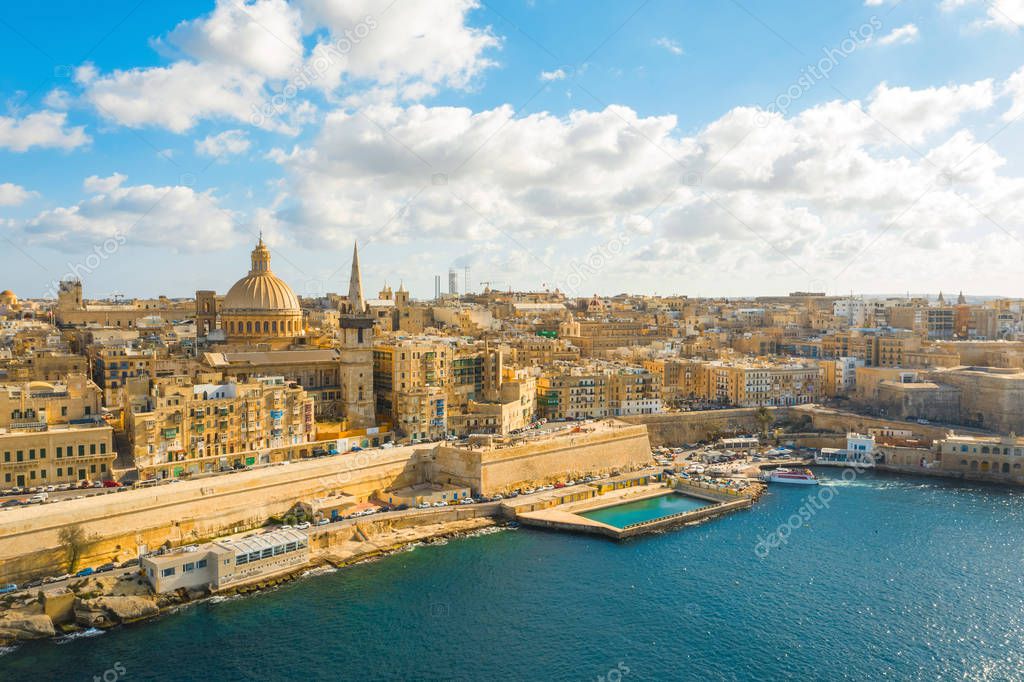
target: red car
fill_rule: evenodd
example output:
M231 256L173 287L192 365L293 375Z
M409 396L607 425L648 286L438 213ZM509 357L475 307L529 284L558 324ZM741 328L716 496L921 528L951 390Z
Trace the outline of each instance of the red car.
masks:
M123 484L113 480L107 480L102 483L105 488L115 488L122 487Z

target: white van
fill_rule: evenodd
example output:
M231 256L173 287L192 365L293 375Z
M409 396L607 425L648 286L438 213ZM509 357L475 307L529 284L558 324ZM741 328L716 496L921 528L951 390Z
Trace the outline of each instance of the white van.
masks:
M33 504L42 503L48 500L48 493L44 492L39 492L28 499L28 504Z

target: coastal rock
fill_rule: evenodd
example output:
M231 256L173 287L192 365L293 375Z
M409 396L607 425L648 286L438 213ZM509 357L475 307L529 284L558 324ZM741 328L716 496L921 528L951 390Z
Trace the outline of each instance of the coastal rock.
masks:
M101 597L95 600L98 606L108 612L116 622L129 622L158 615L159 610L154 600L145 597L133 596L112 596L110 597Z
M52 620L47 615L32 615L8 614L0 617L0 645L9 645L18 641L51 637L55 635L55 628Z
M151 598L136 596L105 596L87 600L80 600L76 603L75 610L76 622L83 626L103 628L122 623L126 623L154 616L160 612L156 601Z

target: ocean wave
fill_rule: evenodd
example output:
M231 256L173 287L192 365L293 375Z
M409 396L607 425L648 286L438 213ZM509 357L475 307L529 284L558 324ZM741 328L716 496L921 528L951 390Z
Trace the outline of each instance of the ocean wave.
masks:
M338 569L332 566L324 565L325 566L320 566L309 569L303 572L300 577L305 577L323 575L336 572Z
M5 647L0 647L0 657L16 651L18 647L14 646L9 646Z
M63 644L82 638L87 638L94 637L105 634L105 631L97 628L88 628L88 629L67 634L57 638L54 642L59 645Z

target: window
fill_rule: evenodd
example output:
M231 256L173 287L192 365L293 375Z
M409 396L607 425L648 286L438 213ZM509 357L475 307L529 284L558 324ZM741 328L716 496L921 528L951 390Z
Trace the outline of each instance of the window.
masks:
M202 569L206 567L207 566L207 562L206 558L201 560L197 561L195 565L196 569Z
M95 455L97 450L96 449L96 444L91 444L90 447L90 453L91 455Z
M85 452L85 448L84 445L79 445L78 448L78 456L84 456Z
M162 569L161 574L162 577L169 577L175 575L175 567L170 567L168 568Z
M272 557L273 553L273 549L271 548L267 548L262 550L261 558L265 559L268 558Z
M243 565L248 563L248 555L240 555L236 557L236 565ZM230 560L225 560L226 565Z
M101 442L100 447L100 454L106 454L106 444Z
M183 565L183 572L187 573L188 572L192 572L195 568L195 563L193 562L188 562Z
M46 457L46 450L45 448L41 448L40 451L40 459L45 459Z

